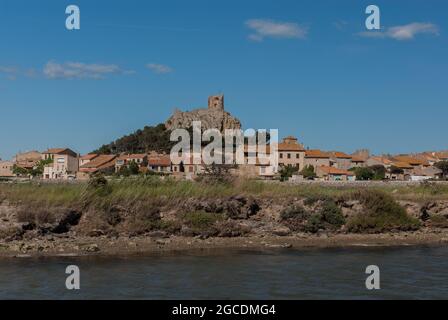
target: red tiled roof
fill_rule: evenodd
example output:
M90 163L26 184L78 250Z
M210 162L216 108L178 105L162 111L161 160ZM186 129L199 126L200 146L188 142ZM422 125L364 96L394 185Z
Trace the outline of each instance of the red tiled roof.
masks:
M80 156L80 160L91 160L99 156L97 155L99 154L87 154L85 155L81 157Z
M329 158L330 156L329 154L320 150L306 150L305 155L306 158Z
M51 148L43 152L43 154L59 154L59 155L63 154L67 154L71 155L75 157L77 156L76 152L68 148Z
M169 156L167 155L161 155L159 156L150 156L148 159L148 165L151 166L157 166L168 167L171 165L171 161Z
M335 151L336 152L332 152L333 156L337 158L344 159L351 159L352 157L352 156L347 154L343 152Z
M117 156L115 155L99 155L99 156L88 163L80 167L80 171L83 172L93 172L106 168L115 167L115 165L114 160L115 160Z
M357 156L352 156L352 162L364 162L366 161L362 158Z
M394 156L394 160L398 162L403 162L407 163L411 165L418 165L429 166L429 164L427 160L420 159L410 156L406 155L403 155L399 156Z
M299 144L297 138L296 138L292 136L287 136L289 137L284 138L282 142L278 144L278 151L304 151L303 145Z
M390 165L397 167L401 169L413 169L413 166L410 164L406 162L400 161L395 161Z
M354 174L355 173L346 170L340 169L334 167L324 166L320 166L319 169L325 173L331 175L346 175L353 176Z

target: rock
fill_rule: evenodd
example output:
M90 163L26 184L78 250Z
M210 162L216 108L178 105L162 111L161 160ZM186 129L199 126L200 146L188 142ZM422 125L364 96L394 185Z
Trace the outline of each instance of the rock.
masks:
M175 110L174 114L166 121L165 126L168 130L181 129L187 129L193 126L193 121L201 121L202 128L203 130L210 129L218 129L221 133L226 129L241 129L241 122L230 114L224 110L224 96L213 96L209 98L209 105L207 109L197 109L190 111L183 112L179 110Z
M98 245L96 244L92 244L88 245L83 248L85 252L87 252L91 253L100 251L100 249Z
M273 234L279 236L288 236L291 232L291 230L287 227L277 227L270 232Z

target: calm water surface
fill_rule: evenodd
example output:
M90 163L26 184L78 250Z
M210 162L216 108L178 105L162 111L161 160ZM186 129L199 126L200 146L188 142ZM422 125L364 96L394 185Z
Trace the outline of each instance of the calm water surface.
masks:
M372 248L357 248L288 250L255 252L251 251L225 251L201 253L185 253L124 258L53 258L0 260L0 299L207 299L412 299L448 299L448 247L424 247ZM65 288L65 267L71 264L77 264L81 271L81 291L70 291ZM365 267L373 264L379 266L381 271L381 291L369 291L365 289Z

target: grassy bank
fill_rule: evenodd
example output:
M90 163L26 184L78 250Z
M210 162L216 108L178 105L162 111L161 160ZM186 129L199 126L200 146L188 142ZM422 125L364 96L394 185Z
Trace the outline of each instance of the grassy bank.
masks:
M324 186L316 184L304 185L292 185L281 183L266 183L261 181L247 180L238 181L232 184L205 184L189 181L162 180L157 177L146 177L144 178L132 178L121 180L110 180L104 192L97 192L92 190L87 183L58 184L33 182L16 184L0 184L0 200L8 199L12 203L25 203L29 205L36 204L51 206L70 206L83 203L87 201L102 204L125 203L133 203L150 199L177 200L192 198L217 198L235 196L254 196L270 198L289 198L294 197L316 199L324 198L343 199L350 198L353 193L365 188L329 186ZM420 202L435 200L448 200L448 185L420 184L422 185L397 187L386 185L366 188L373 191L380 191L390 195L397 200L409 200Z

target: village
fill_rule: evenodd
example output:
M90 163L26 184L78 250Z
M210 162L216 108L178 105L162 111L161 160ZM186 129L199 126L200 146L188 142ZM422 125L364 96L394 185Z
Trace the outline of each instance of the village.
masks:
M328 151L306 148L295 136L287 136L273 148L277 153L278 163L265 164L258 161L252 162L248 159L254 155L249 146L244 145L244 164L236 165L229 169L229 174L240 177L269 180L294 181L310 180L319 181L354 181L358 180L411 181L444 180L446 176L448 157L448 151L430 151L412 154L384 155L372 155L366 148L350 154L340 151ZM152 175L169 176L179 179L191 180L208 172L207 167L203 162L198 164L187 161L174 164L169 154L149 150L144 153L127 153L109 154L91 153L82 155L66 146L40 151L19 152L12 160L0 161L0 180L37 179L47 181L88 180L91 176L99 173L108 176ZM240 126L239 120L224 111L224 95L209 96L207 109L198 109L191 112L176 112L166 125L171 130L180 127L187 127L197 118L206 116L205 121L221 129Z

